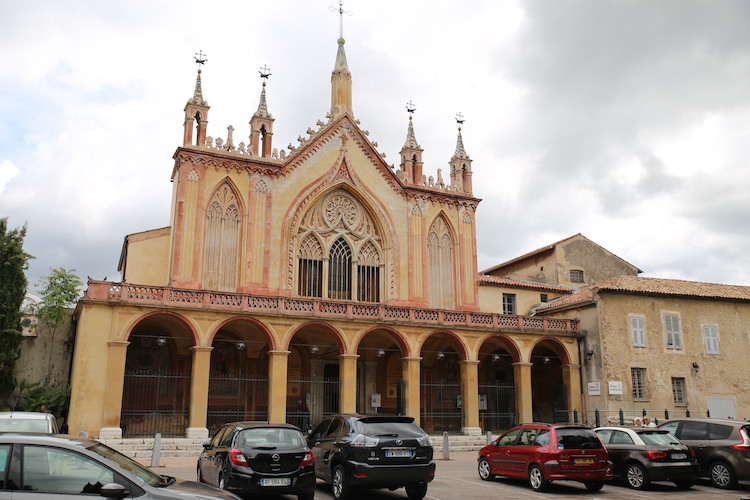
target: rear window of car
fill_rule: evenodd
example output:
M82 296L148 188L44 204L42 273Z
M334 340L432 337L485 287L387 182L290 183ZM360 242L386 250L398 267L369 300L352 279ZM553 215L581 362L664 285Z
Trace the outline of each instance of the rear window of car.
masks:
M681 430L680 438L687 440L704 440L709 439L708 430L708 425L706 422L688 421L684 421Z
M600 449L603 447L597 435L591 429L569 428L560 428L556 429L558 448L563 449Z
M0 419L0 432L21 432L44 433L48 433L50 432L47 420L45 419L25 419L16 417L18 418L8 418Z
M733 430L733 426L713 423L709 423L709 438L713 440L720 440L729 439L730 436Z
M387 420L371 419L362 419L356 422L355 429L362 434L370 436L384 436L417 437L426 434L411 418L405 418L403 419L391 419Z
M659 432L657 431L648 431L639 433L639 435L645 444L654 445L662 445L679 444L679 440L673 435L666 431Z
M235 442L236 446L242 448L273 448L294 447L298 448L306 446L301 432L294 429L284 428L251 428L240 432Z

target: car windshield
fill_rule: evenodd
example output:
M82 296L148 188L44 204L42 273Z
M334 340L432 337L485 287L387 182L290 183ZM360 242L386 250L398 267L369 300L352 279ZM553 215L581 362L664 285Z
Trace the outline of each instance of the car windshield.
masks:
M240 432L235 445L240 448L251 448L270 449L290 447L300 448L306 446L305 441L300 431L288 428L250 428Z
M419 426L415 424L411 418L405 419L392 419L388 420L368 419L362 419L356 422L355 427L358 432L367 436L394 437L398 436L403 437L419 437L426 434Z
M668 432L664 431L648 431L639 433L639 435L645 444L652 445L665 445L680 444L679 440L674 436Z
M170 483L166 478L155 473L139 463L109 447L100 443L97 443L88 448L91 451L114 463L121 468L133 474L139 480L151 486L162 486Z
M17 417L15 418L6 418L0 419L0 432L21 432L44 433L49 433L49 427L46 419L26 419Z
M601 449L602 445L596 434L592 430L577 428L558 428L556 431L558 442L558 448L563 449Z

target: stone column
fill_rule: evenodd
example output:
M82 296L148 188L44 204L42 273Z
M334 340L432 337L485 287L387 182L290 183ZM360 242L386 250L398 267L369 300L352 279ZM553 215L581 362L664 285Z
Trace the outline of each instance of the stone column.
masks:
M478 385L478 360L466 360L460 362L462 401L462 433L466 435L481 435L482 431L479 424Z
M581 386L580 373L580 365L575 364L561 365L563 382L566 386L568 410L569 410L569 421L573 421L572 410L577 410L580 416L582 408Z
M518 423L533 422L532 386L531 381L531 371L532 363L518 362L511 365L514 367L514 375L516 398L516 411L518 418Z
M269 422L281 423L286 422L286 413L288 357L291 351L274 350L268 352L269 360L268 376L269 382L268 416Z
M108 341L108 355L105 388L102 427L99 432L99 439L122 438L122 430L120 426L120 419L122 407L125 367L127 351L130 342L126 341Z
M356 354L340 354L339 358L340 411L343 413L356 413L357 383L357 360L360 356Z
M186 430L186 437L191 438L208 438L207 419L210 363L213 347L195 346L190 348L193 354L190 393L190 403L189 424Z
M420 388L421 374L420 370L422 357L406 357L402 358L403 364L403 377L405 388L405 411L406 415L413 417L416 423L420 425Z

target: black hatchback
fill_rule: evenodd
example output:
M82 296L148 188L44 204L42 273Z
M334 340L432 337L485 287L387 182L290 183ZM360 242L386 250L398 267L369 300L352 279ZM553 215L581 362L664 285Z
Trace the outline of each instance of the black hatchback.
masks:
M308 442L313 452L317 477L331 483L333 496L337 500L349 497L352 491L358 488L388 488L392 490L405 486L408 499L421 500L427 493L427 484L434 479L435 465L430 437L414 422L414 418L404 416L343 414L326 417L309 435Z
M312 454L299 428L289 424L271 424L264 422L237 422L226 424L218 430L211 440L204 443L204 450L198 459L197 470L198 480L238 494L264 494L277 495L288 494L297 495L300 500L313 500L315 490L315 473Z

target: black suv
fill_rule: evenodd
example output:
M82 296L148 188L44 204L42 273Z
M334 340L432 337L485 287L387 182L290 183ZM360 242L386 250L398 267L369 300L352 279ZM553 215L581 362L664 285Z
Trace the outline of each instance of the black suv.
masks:
M304 436L298 427L288 424L271 424L264 422L236 422L223 425L210 440L204 443L204 450L198 459L197 470L198 480L238 494L293 494L298 496L299 500L313 500L315 490L315 477L312 453L307 447Z
M433 450L429 436L414 422L414 418L403 416L342 414L327 417L309 434L308 443L314 455L316 476L331 483L333 495L336 500L345 499L355 488L388 488L393 490L404 486L409 500L421 500L427 493L427 483L434 479L435 465L433 458Z
M736 488L738 480L750 481L750 423L738 420L706 418L679 418L662 423L659 427L668 431L690 447L695 452L702 477L708 477L713 485L719 488L728 489Z

